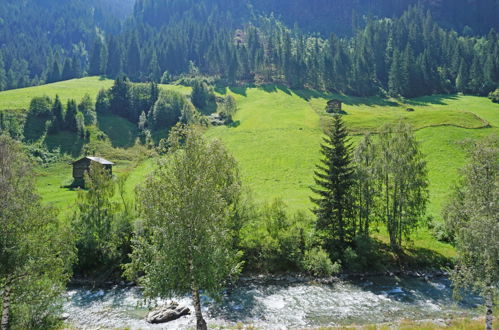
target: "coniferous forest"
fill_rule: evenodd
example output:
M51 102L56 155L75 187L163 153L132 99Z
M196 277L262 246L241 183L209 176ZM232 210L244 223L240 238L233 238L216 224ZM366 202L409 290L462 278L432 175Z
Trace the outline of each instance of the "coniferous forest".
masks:
M91 75L103 75L114 78L123 73L134 81L168 82L172 77L198 70L202 74L216 77L227 84L242 83L281 83L293 88L310 88L362 96L383 95L412 97L437 93L463 92L468 94L485 95L493 91L499 80L499 38L496 31L498 24L495 15L499 9L496 1L481 1L471 4L463 0L463 4L440 2L383 1L381 6L373 3L352 5L342 0L330 6L318 1L306 6L299 1L291 1L284 5L277 1L178 1L158 0L154 1L138 1L133 5L129 2L119 5L112 1L68 1L27 2L7 1L3 9L0 34L0 90L11 89ZM40 20L40 11L52 18ZM298 9L307 6L305 12ZM122 20L128 13L132 16Z

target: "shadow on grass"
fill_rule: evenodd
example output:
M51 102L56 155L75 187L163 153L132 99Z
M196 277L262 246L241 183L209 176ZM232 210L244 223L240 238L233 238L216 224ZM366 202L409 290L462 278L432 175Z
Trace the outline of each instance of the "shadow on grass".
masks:
M78 157L81 153L84 143L84 139L80 138L78 135L72 132L63 131L56 134L51 134L47 135L44 142L48 150L52 152L58 150L63 154L67 154L73 157Z
M44 116L30 116L28 113L24 127L24 133L25 141L31 143L39 140L47 132L46 125L47 121L51 118Z
M406 249L405 253L400 256L400 262L402 266L405 266L411 269L443 269L448 268L452 266L452 260L449 258L433 250L425 248L413 248L411 249Z
M206 106L202 108L198 108L198 110L201 114L205 115L209 115L217 112L218 106L216 101L209 101Z
M439 95L434 95L424 96L412 99L408 99L404 102L409 105L419 106L438 105L447 105L446 101L451 100L455 100L459 99L457 94L447 95L437 94Z
M249 87L243 86L244 87L232 86L234 87L229 87L229 90L234 93L245 97L247 96L247 88Z
M122 148L128 148L133 146L138 136L138 130L137 126L126 119L122 117L114 115L104 115L98 114L98 128L108 136L110 140L113 147Z
M371 97L362 97L350 96L341 94L324 92L325 91L309 90L297 89L291 91L297 95L301 98L308 102L313 98L332 99L336 99L347 105L356 106L364 105L365 106L382 106L386 107L393 106L399 106L398 103L391 100L375 96Z
M424 248L407 248L402 251L393 251L388 243L375 238L360 238L355 241L354 257L346 258L343 265L346 270L354 273L396 271L423 270L441 270L446 269L452 266L452 260L436 251Z
M227 127L232 128L237 128L241 124L239 120L235 121L234 121L226 125Z
M226 95L227 93L228 87L224 85L215 85L214 90L217 93L221 95Z

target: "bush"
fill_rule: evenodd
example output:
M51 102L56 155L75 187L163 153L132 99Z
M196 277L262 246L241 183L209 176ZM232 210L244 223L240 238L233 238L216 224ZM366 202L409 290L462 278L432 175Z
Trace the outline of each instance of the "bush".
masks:
M354 247L348 247L345 251L343 257L343 264L344 268L350 271L357 272L362 272L366 271L380 268L382 262L381 261L379 253L379 247L376 242L376 241L369 237L359 236L354 239Z
M332 263L329 256L327 252L320 247L316 247L306 251L303 258L302 265L302 269L311 275L320 277L329 276L340 273L341 271L341 262Z
M280 200L276 200L272 203L264 206L245 226L242 230L241 244L246 259L246 263L249 269L272 272L283 271L300 271L304 253L311 239L310 220L306 214L299 212L291 216L287 213L286 205Z
M109 112L110 108L110 101L109 92L103 89L99 91L96 101L95 108L96 112L100 114L105 114Z
M489 99L490 99L495 103L499 103L499 88L497 89L493 92L492 91L489 95Z
M191 109L192 106L185 96L175 91L167 90L162 90L152 110L152 116L150 116L150 121L149 126L157 129L168 128L173 126L180 121L184 114L188 112L194 116L195 109Z
M428 228L429 228L433 237L439 241L447 243L452 243L454 240L454 233L450 232L444 222L437 222L432 219L431 220L428 224Z

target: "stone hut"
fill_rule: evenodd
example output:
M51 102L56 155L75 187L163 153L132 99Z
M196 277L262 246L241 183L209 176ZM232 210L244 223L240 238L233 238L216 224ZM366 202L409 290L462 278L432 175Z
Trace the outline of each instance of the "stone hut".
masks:
M341 113L342 111L342 103L341 101L336 99L333 99L327 102L327 104L326 111L329 113Z
M82 182L84 178L84 173L90 169L91 163L97 163L103 165L112 175L112 169L113 163L103 158L99 157L89 157L87 156L73 163L72 162L73 170L73 176L74 180L78 182Z

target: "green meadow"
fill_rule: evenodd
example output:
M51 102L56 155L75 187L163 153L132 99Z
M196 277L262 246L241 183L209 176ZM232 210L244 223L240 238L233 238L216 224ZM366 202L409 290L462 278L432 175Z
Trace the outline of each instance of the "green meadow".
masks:
M34 97L44 96L55 97L55 95L59 95L63 104L69 99L73 99L80 101L85 94L88 94L95 98L99 90L103 88L109 88L113 85L113 80L98 78L100 77L88 77L80 79L75 79L38 86L11 90L0 92L0 111L7 110L28 109L31 99Z
M413 125L428 163L430 187L430 201L427 215L441 222L441 211L461 168L466 162L466 140L482 138L491 134L499 134L499 105L483 97L456 95L437 95L402 101L376 98L359 98L324 94L312 91L294 91L278 86L217 89L219 95L231 94L236 98L239 108L233 125L209 128L206 132L207 137L220 139L239 162L243 181L257 202L268 202L275 198L282 198L291 210L308 210L312 206L309 199L315 165L320 159L319 150L323 128L331 118L325 111L326 102L332 97L343 100L344 117L355 144L365 132L375 132L382 124L404 118ZM101 155L117 163L114 172L119 176L128 174L126 190L131 198L135 187L154 169L155 159L151 153L136 145L136 128L126 120L112 116L99 117L99 125L92 130L92 139L99 132L104 132L108 138L93 145ZM58 94L62 99L73 98L78 99L88 92L93 98L101 88L109 88L113 81L90 77L81 79L0 93L0 109L26 109L32 96ZM71 158L67 157L64 161L38 168L37 184L44 201L60 208L65 215L72 209L76 192L63 187L71 182ZM450 256L455 253L450 246L436 241L425 228L414 235L414 246L439 251L442 255ZM53 136L46 142L54 146L67 144L64 150L71 147L71 138L64 136ZM164 89L174 89L188 95L190 89L182 86L162 85ZM406 108L413 108L414 112L408 112Z

